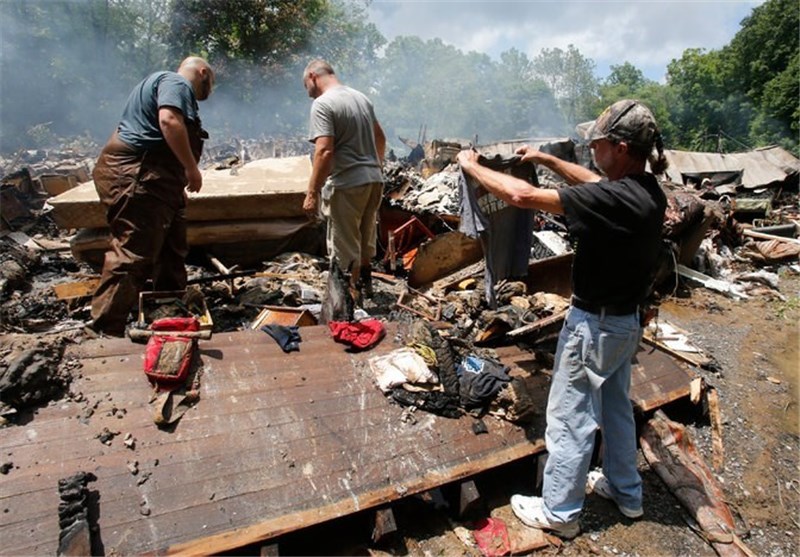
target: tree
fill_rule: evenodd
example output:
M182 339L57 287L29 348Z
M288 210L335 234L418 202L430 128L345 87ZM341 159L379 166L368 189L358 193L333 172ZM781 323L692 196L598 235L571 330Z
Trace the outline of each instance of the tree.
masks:
M543 49L533 62L534 74L542 79L547 83L558 102L566 122L570 126L591 118L593 112L592 108L597 94L598 82L594 74L595 64L592 60L584 57L576 47L570 44L565 52L559 48L549 49Z
M643 72L627 61L620 65L610 65L611 72L602 85L609 86L623 86L632 91L637 89L644 85L649 81L644 76Z
M0 3L0 18L2 22L0 70L0 127L3 131L0 141L0 149L9 150L24 146L50 146L60 135L76 135L85 131L97 137L107 137L121 110L116 98L126 95L131 85L140 78L140 68L130 60L137 60L141 34L137 13L145 3L120 0L87 0L68 2L29 2L22 0L7 0ZM35 137L28 134L28 130L35 130Z
M706 51L702 49L687 49L680 60L673 60L668 66L667 82L674 92L677 103L670 111L677 130L676 145L693 150L711 150L726 149L721 137L726 136L734 140L730 150L739 150L749 142L748 123L753 115L752 105L742 92L738 91L731 83L732 68L730 58L721 51Z
M545 82L534 74L533 64L524 53L512 48L502 53L495 80L499 87L498 93L503 96L497 104L497 112L503 111L503 114L495 114L496 121L501 122L500 137L507 138L544 137L569 133L563 119L560 115L558 106L552 93Z
M737 86L763 114L759 116L759 121L777 120L771 127L777 131L781 129L780 122L784 127L783 133L790 133L796 140L800 127L800 77L798 70L800 63L800 4L795 0L770 0L753 9L752 14L741 22L742 27L725 50L731 60ZM764 126L755 126L763 131Z

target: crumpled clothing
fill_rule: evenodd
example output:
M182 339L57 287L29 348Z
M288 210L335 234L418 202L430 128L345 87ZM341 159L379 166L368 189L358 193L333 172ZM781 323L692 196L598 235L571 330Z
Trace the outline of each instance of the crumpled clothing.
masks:
M286 354L293 351L299 351L299 345L302 340L300 335L298 326L286 326L274 324L269 324L261 327L261 330L265 332L271 336L283 350Z
M407 345L422 357L426 364L430 367L436 368L438 364L436 354L431 347L421 343L417 342Z
M489 414L499 417L511 422L518 423L524 423L533 419L536 415L536 407L524 381L518 377L513 377L507 385L500 389L495 398L491 401L489 409Z
M473 532L473 536L484 557L501 557L511 554L511 546L509 534L505 522L498 518L490 518L481 518L476 524Z
M378 344L385 335L385 328L381 321L377 319L367 319L362 321L354 322L332 321L328 323L329 329L335 341L345 344L356 350L366 350Z
M388 393L393 388L408 383L423 383L438 384L438 378L427 366L421 356L411 349L407 348L401 348L382 356L377 356L370 359L369 364L374 375L378 386L384 393Z
M391 398L403 406L414 407L444 417L458 419L462 414L459 404L458 396L440 391L429 391L411 392L400 387L396 387L391 390Z
M457 369L460 383L460 396L462 405L467 409L482 407L491 402L503 386L510 382L511 378L508 374L508 367L491 360L485 360L471 355L466 357Z

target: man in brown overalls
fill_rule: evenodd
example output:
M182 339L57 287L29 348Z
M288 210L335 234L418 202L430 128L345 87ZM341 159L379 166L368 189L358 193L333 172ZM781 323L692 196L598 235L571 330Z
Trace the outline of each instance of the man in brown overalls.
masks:
M112 238L105 256L100 284L92 300L92 330L122 337L131 310L148 279L152 279L154 290L183 290L186 286L185 258L188 252L185 211L187 200L186 189L196 193L202 188L202 177L197 164L202 153L203 139L208 136L201 127L197 101L208 99L214 84L214 71L204 59L190 56L182 62L177 72L164 71L153 73L136 86L129 96L119 125L103 149L93 172L94 182L101 201L107 208L107 217Z

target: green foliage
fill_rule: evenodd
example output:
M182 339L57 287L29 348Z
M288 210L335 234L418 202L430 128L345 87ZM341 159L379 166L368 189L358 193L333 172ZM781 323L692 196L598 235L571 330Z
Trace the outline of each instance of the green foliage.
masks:
M626 88L631 91L638 89L650 81L644 77L643 72L627 61L620 65L610 65L611 72L605 80L603 85L608 87L621 86Z
M568 125L573 125L593 117L593 106L597 95L598 81L594 75L595 65L594 61L583 56L575 46L569 45L566 51L559 48L549 49L543 49L533 62L533 68L534 74L541 78L547 84L557 100Z
M730 59L723 50L707 52L702 49L687 49L680 60L673 60L668 67L668 84L675 94L677 102L671 110L673 120L678 130L675 143L678 148L703 151L738 150L749 141L747 124L752 114L752 107L742 92L736 90L731 81L734 74ZM727 146L723 144L723 136L731 137L734 143Z
M300 82L301 70L312 57L330 60L342 81L370 95L391 144L400 136L416 139L424 127L428 137L476 139L483 143L497 140L572 134L575 124L596 117L604 107L622 98L637 98L653 109L668 147L698 150L736 150L775 143L797 153L800 130L800 4L795 0L768 0L754 9L730 44L719 50L688 49L669 65L666 85L646 79L640 70L627 61L612 66L609 76L601 82L595 76L595 64L575 47L544 49L533 58L514 48L502 53L498 61L478 52L463 52L436 39L426 41L414 36L396 37L389 45L367 16L368 0L0 0L0 150L46 145L80 130L102 142L116 123L130 88L152 71L176 68L181 59L191 54L207 57L218 73L215 93L200 112L213 137L304 134L310 102Z
M481 143L564 131L554 97L543 81L533 75L531 63L525 54L513 49L502 53L500 62L495 62L485 55L473 52L464 53L438 39L424 41L417 37L398 37L388 45L380 62L373 99L379 117L391 143L401 137L417 140L421 129L427 130L427 137L476 140Z
M744 146L755 147L778 144L799 155L800 109L800 4L795 0L769 0L754 9L751 15L743 20L741 29L727 46L717 51L686 50L680 60L673 60L668 69L668 86L674 90L677 102L673 112L673 119L680 131L676 140L681 147L690 149L741 150Z
M110 125L102 126L103 119L110 116L105 99L125 93L143 70L134 63L125 62L125 56L148 36L138 27L139 21L131 15L150 1L100 0L33 2L23 0L5 0L0 3L0 19L3 54L0 61L0 127L3 131L0 140L0 149L9 150L24 146L29 140L28 130L36 130L44 122L52 134L51 138L72 133L77 129L90 128L92 132L108 136ZM150 57L158 57L157 45L150 43ZM45 136L37 135L37 142L45 141Z
M213 64L234 60L253 63L272 69L282 65L306 46L312 29L324 14L327 7L325 0L173 0L169 41L175 59L191 54L204 54Z

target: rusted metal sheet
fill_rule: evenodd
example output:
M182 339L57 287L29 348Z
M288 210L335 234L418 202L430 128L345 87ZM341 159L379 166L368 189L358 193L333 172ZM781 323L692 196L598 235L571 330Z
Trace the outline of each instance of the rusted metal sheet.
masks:
M670 164L665 174L669 180L679 184L684 183L683 174L696 174L706 172L731 171L742 172L741 183L744 188L751 189L777 182L782 182L790 175L800 173L800 161L789 152L776 146L746 152L736 153L720 153L692 152L672 150L665 150L664 153Z

